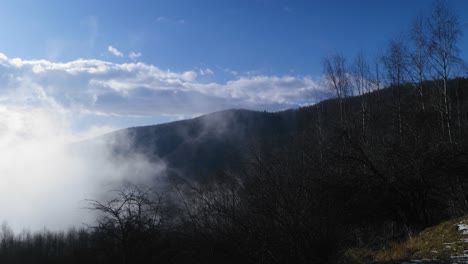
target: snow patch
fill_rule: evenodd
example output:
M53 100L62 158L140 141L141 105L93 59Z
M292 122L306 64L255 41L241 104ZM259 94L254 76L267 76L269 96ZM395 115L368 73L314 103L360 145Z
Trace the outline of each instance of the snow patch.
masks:
M464 235L468 235L468 226L467 224L463 224L461 223L456 226L458 226L458 230L462 231Z

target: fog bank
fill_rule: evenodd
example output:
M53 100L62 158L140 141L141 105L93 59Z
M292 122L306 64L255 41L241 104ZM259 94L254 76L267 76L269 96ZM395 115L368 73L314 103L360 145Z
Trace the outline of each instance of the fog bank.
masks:
M111 129L104 127L94 127L87 131L83 131L78 134L70 130L70 115L58 112L31 107L0 106L0 221L6 221L16 231L20 231L24 228L32 230L38 230L44 227L54 230L67 228L71 226L80 226L84 223L92 221L93 217L90 211L84 209L86 205L85 199L97 199L108 191L126 180L136 183L149 183L149 179L162 174L165 168L162 162L149 161L145 156L137 153L132 153L124 157L117 157L112 150L112 144L101 138L98 142L87 142L83 149L81 139L86 138L91 138ZM122 146L130 146L128 137L121 135L117 138L108 138Z

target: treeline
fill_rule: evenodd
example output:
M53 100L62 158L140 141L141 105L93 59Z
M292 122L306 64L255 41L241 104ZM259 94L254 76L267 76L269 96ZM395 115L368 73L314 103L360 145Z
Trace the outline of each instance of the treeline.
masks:
M462 31L457 16L450 11L444 1L436 1L431 13L417 18L408 33L390 41L385 53L370 62L362 51L351 64L340 54L329 56L323 62L326 83L336 98L309 107L279 113L282 117L296 120L305 127L291 135L287 144L278 144L273 140L260 140L246 156L243 166L234 172L216 175L202 183L178 181L167 190L126 184L107 200L88 200L89 209L97 212L98 220L83 229L64 232L47 232L14 234L4 224L0 238L0 263L329 263L344 263L348 261L346 248L363 246L380 247L393 240L404 240L426 227L448 218L466 214L468 209L468 79L461 77L467 73L458 45Z

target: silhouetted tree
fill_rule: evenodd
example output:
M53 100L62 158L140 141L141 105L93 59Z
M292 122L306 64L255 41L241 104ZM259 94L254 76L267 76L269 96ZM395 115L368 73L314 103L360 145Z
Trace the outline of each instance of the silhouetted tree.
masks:
M323 64L325 76L325 81L327 86L332 90L339 102L340 120L342 126L344 121L345 116L345 112L344 99L352 94L348 70L346 66L346 60L344 56L340 54L334 54L333 56L327 57L323 59Z
M430 16L427 20L429 31L429 45L430 63L432 68L436 74L435 79L441 93L441 109L443 114L443 118L447 132L449 143L452 143L451 112L451 108L448 87L448 81L456 64L460 62L458 43L461 35L461 29L458 17L449 9L445 0L437 0ZM441 84L437 81L441 79Z
M424 94L425 92L424 83L427 79L429 67L428 58L429 60L429 47L428 30L423 16L419 15L414 21L410 33L410 37L412 45L412 49L409 55L410 57L409 65L408 69L409 75L418 91L420 99L421 110L424 112L426 110Z
M397 117L397 124L395 127L399 128L398 129L400 137L403 132L402 109L402 87L406 79L406 75L405 77L407 62L405 61L406 53L406 48L404 43L401 38L397 38L390 41L388 47L387 53L384 57L384 61L390 83L394 104L396 108L395 110Z
M122 253L124 263L130 263L136 255L137 251L151 243L156 238L163 220L162 209L162 200L163 196L147 186L140 186L128 184L121 189L113 192L115 196L106 201L89 200L90 209L98 212L100 215L97 220L97 225L93 226L94 231L101 235L108 238L112 241L116 241Z

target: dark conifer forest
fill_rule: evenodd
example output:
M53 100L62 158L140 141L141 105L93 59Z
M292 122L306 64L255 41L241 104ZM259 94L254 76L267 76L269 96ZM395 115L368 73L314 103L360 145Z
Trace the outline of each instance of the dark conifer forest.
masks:
M123 158L131 152L141 153L153 160L163 160L169 166L164 175L144 184L124 182L118 188L110 189L107 198L85 200L83 208L96 214L96 221L62 231L33 231L13 232L5 222L0 229L0 263L284 263L373 263L378 261L373 254L355 252L376 252L396 244L410 241L428 227L468 214L468 89L467 66L458 55L467 48L457 45L463 31L457 17L444 1L436 1L430 13L416 19L400 36L389 41L382 55L372 58L363 50L354 58L346 58L338 52L324 57L322 61L325 85L329 92L329 99L313 105L277 112L261 112L245 110L226 110L191 119L160 125L130 128L105 135L100 139L113 138L112 145L115 154ZM119 145L119 134L132 138L131 147Z

